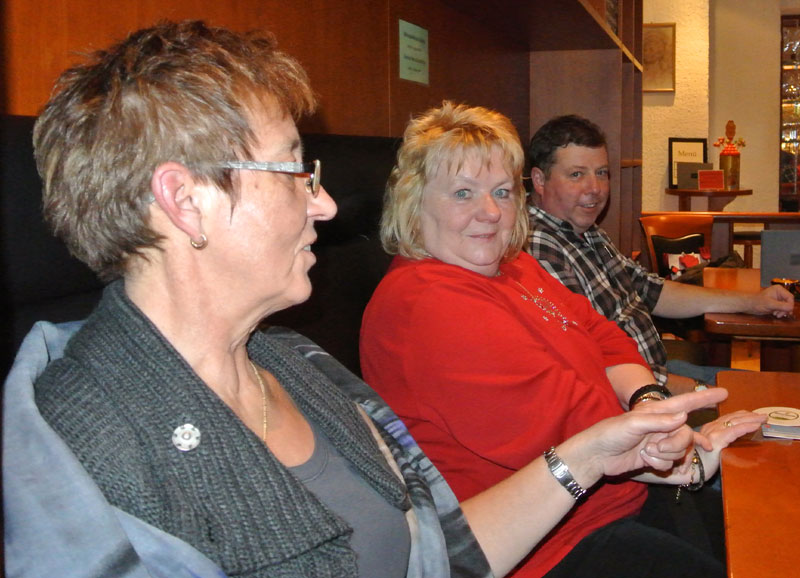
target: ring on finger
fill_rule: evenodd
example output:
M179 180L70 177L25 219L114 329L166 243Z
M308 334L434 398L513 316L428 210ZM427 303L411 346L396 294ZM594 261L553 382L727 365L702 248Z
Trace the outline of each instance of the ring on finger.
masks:
M733 427L733 423L729 420L725 422L724 423L724 427L728 428Z

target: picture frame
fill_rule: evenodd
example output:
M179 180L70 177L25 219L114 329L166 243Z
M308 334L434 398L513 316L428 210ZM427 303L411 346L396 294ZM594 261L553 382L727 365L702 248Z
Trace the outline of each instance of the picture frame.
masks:
M642 37L642 92L675 92L676 62L676 23L650 23L643 24Z
M677 188L677 163L682 162L706 163L708 152L708 142L706 138L694 138L668 137L669 188Z

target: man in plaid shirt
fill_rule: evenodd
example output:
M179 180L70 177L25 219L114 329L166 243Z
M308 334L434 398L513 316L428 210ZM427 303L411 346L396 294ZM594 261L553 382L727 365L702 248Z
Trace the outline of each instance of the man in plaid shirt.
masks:
M716 372L721 369L667 361L667 354L651 315L669 318L687 318L709 312L743 312L783 317L792 312L794 299L783 287L773 286L756 295L701 287L666 280L648 271L619 252L608 236L595 222L607 203L610 190L608 159L605 136L595 124L574 114L552 119L539 129L532 139L529 149L534 204L530 207L532 233L529 251L547 271L573 291L585 295L597 311L616 323L635 340L641 353L651 366L660 384L665 384L676 393L690 390L702 383L714 383Z

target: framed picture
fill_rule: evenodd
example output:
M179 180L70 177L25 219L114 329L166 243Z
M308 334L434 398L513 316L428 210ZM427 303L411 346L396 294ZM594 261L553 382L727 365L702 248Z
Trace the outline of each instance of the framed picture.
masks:
M669 188L677 188L678 176L677 165L679 162L702 163L707 163L707 138L690 138L668 137L668 151L670 172L669 183Z
M676 27L675 23L653 23L643 24L642 39L642 86L644 92L675 92L675 65Z

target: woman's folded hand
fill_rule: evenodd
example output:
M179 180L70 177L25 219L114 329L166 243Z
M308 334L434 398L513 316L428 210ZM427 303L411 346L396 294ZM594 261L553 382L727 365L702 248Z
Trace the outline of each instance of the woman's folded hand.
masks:
M718 403L727 397L727 391L721 387L679 395L662 401L656 401L639 404L631 411L599 422L573 438L575 450L586 463L588 478L619 475L648 468L664 471L672 469L676 462L682 461L698 437L711 449L714 443L703 434L697 435L685 423L689 412ZM714 431L708 434L718 436Z

